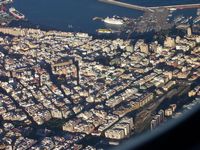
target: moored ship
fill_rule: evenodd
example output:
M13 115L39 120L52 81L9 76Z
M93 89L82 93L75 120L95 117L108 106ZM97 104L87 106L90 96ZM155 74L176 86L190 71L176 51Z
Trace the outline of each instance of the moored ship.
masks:
M24 19L26 17L24 15L15 9L16 8L11 7L9 10L9 11L15 18L20 19Z
M97 31L96 29L97 33L102 34L111 34L112 32L112 30L108 29L97 29Z
M192 21L195 23L196 23L200 22L200 16L199 16Z
M103 20L103 21L108 24L119 25L123 25L124 23L125 22L121 19L111 18L108 17Z

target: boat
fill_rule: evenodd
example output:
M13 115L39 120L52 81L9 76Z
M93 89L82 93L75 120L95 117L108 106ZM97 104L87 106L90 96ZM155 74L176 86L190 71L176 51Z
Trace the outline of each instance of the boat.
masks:
M199 22L200 20L200 16L196 18L192 21L195 23Z
M9 10L9 11L15 18L20 19L24 19L26 17L24 15L15 9L16 8L11 7Z
M173 21L176 23L178 23L184 19L184 17L183 16L179 16Z
M108 17L103 20L103 21L108 24L119 25L123 25L124 23L125 22L121 19L111 18Z
M168 10L173 11L171 12L178 10L175 8L171 8Z
M97 31L96 29L97 33L104 34L111 34L112 32L112 30L108 29L97 29Z

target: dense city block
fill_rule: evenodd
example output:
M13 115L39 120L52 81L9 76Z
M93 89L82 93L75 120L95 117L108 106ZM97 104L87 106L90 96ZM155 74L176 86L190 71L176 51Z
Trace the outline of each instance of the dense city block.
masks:
M20 150L29 149L95 149L100 141L114 143L133 135L144 129L146 124L148 129L153 129L170 117L174 116L177 104L172 104L167 108L163 110L156 110L160 104L176 95L181 93L186 94L194 101L199 103L200 97L200 85L195 83L199 83L200 71L200 35L192 35L192 29L188 28L187 35L183 37L167 37L163 44L156 42L147 43L142 39L135 41L118 39L112 40L96 39L85 33L79 33L52 31L43 31L38 29L6 28L1 27L0 31L2 35L0 39L0 81L0 120L0 149L7 149L12 148ZM94 144L84 144L83 140L88 140L92 138L101 139ZM152 112L157 112L153 116Z

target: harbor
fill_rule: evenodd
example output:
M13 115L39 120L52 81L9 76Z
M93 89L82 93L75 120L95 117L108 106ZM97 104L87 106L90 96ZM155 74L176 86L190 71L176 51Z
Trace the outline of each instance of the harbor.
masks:
M2 19L2 25L7 25L13 27L32 27L36 28L39 27L45 30L55 29L59 29L63 31L73 31L80 32L83 30L87 31L88 34L94 35L100 38L104 38L111 37L115 38L119 37L125 39L134 38L144 33L150 34L158 32L162 30L169 30L175 26L181 27L186 26L191 26L193 20L193 24L196 26L195 31L198 31L199 27L198 25L199 21L199 18L189 12L193 12L194 9L187 10L186 14L190 13L190 16L183 15L184 18L176 22L176 17L183 12L186 8L181 10L179 5L165 5L163 3L161 7L154 5L150 6L142 5L134 5L140 9L132 9L125 7L121 7L114 5L105 5L105 2L99 1L91 2L99 5L99 8L103 8L107 11L98 10L97 12L89 7L90 11L95 13L88 14L86 21L78 21L78 18L69 18L71 17L66 15L67 19L63 19L63 11L59 10L52 14L46 15L44 7L42 2L39 6L43 8L38 11L35 11L39 8L34 8L35 7L30 4L34 1L32 0L29 5L29 2L22 2L28 7L22 8L21 7L23 3L17 0L11 3L8 7L14 7L17 11L18 17L9 12L9 8L7 8L7 11L2 11L2 17L6 20ZM38 14L38 18L33 18L35 17L31 15L35 12L39 13ZM189 6L194 7L198 7L198 5L185 5L189 8ZM63 3L67 3L64 5L68 5L73 2L60 2ZM51 16L50 19L46 19L45 15L47 16ZM24 18L23 14L27 14L24 22ZM55 17L60 21L53 21ZM65 14L70 14L67 9ZM123 3L128 3L128 1L124 0ZM5 17L6 15L11 18L9 19ZM121 3L123 1L116 1ZM176 8L169 7L171 6L176 7ZM166 6L166 9L162 9ZM33 9L28 9L26 8L31 8ZM151 8L153 10L148 10ZM19 14L22 13L20 16ZM64 9L64 7L61 8Z
M0 25L3 26L9 25L13 20L24 20L25 18L25 16L13 7L9 8L6 6L11 4L14 2L11 0L1 0L0 3Z

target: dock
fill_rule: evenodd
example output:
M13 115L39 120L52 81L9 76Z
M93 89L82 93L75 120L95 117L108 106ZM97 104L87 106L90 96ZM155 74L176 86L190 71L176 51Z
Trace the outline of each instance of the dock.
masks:
M153 9L163 9L161 8L170 9L187 9L200 8L200 4L184 4L180 5L174 5L164 6L152 7L149 8Z

